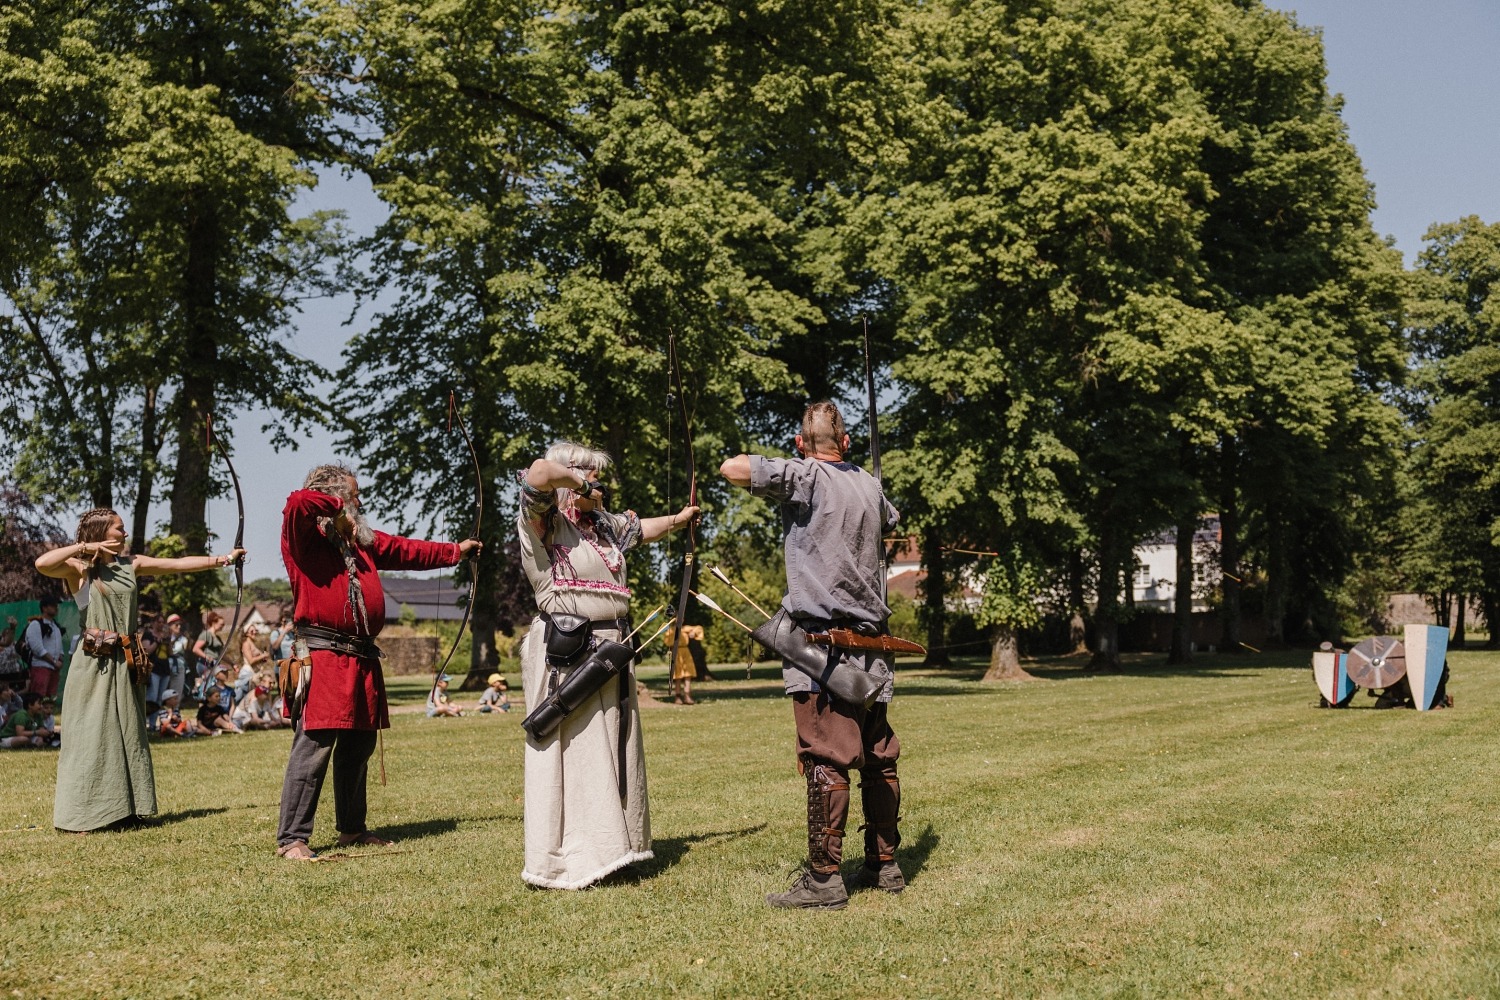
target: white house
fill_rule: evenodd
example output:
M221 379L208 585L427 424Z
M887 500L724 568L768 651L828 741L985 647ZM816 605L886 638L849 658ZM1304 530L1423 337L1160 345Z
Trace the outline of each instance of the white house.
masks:
M1174 611L1176 606L1176 529L1169 529L1137 546L1134 551L1135 565L1131 580L1132 594L1136 607L1141 610ZM1218 514L1208 514L1201 519L1193 540L1193 611L1206 611L1205 593L1218 585L1222 579L1217 559L1221 536Z

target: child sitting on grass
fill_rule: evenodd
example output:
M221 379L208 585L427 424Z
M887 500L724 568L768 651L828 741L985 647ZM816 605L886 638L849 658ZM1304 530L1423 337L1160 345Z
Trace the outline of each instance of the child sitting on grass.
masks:
M50 740L52 734L41 729L38 720L44 699L39 693L31 692L23 697L23 708L10 714L0 728L0 747L11 748L42 747Z
M498 673L491 673L488 678L488 686L481 695L477 707L478 713L487 714L495 711L507 712L511 709L507 692L508 686L503 676Z
M434 691L429 695L426 708L428 717L459 717L463 715L462 709L457 705L452 703L447 693L450 677L444 673L438 680Z
M161 708L149 719L148 732L152 735L164 738L178 738L196 735L195 727L188 720L183 718L179 709L180 697L174 689L167 689L161 693Z
M239 734L244 731L232 721L229 710L224 703L226 699L226 688L215 685L208 688L205 692L197 714L197 732L201 735L216 735L220 732L229 732Z

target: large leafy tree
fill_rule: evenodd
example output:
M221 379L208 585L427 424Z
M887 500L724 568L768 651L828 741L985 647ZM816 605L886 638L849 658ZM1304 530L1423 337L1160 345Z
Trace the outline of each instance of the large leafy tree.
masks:
M0 226L0 289L11 305L4 350L12 367L29 372L0 412L25 478L58 499L114 506L121 496L133 497L138 537L161 471L170 477L170 529L196 551L206 543L205 504L215 482L203 427L210 412L226 417L251 400L269 408L279 442L291 441L285 430L322 418L311 389L322 372L287 349L283 336L300 296L327 291L339 232L326 215L292 218L291 202L315 181L310 164L333 155L323 102L303 81L303 62L314 50L303 6L287 3L183 3L10 5L0 19L5 55L0 64L0 122L8 155L0 163L0 188L11 212Z
M1414 583L1432 595L1478 593L1488 622L1500 617L1500 418L1500 258L1500 224L1488 224L1473 216L1430 228L1412 276L1408 337L1417 371L1410 396L1414 441L1407 464L1408 502L1402 523L1407 544L1407 568Z
M461 509L471 488L441 427L441 400L450 385L469 398L483 483L505 512L489 520L476 609L475 669L490 654L501 537L513 529L513 471L559 436L590 441L615 455L621 502L649 512L687 499L680 465L689 444L677 410L687 408L697 454L711 456L799 410L805 394L830 394L855 363L825 364L827 329L855 339L854 304L864 288L835 235L849 194L835 183L856 163L877 157L880 104L871 97L869 61L883 19L881 3L825 2L772 8L648 3L543 11L498 1L441 6L385 2L338 5L325 14L353 45L350 68L378 137L365 162L392 214L370 246L378 281L398 295L350 347L344 384L377 389L349 441L373 457L371 472L389 500L423 502L429 514ZM679 347L685 399L669 401L668 338ZM661 564L635 560L635 583L645 592L663 591ZM716 477L704 475L702 491L721 504Z
M1040 0L1023 4L970 3L912 10L913 64L923 76L930 128L914 153L899 197L868 208L872 226L887 226L875 256L901 296L899 377L906 392L900 418L909 449L891 462L900 489L922 497L924 520L986 536L1013 564L989 578L1000 586L1031 588L1039 567L1059 576L1072 550L1092 555L1097 665L1117 663L1116 623L1129 614L1126 585L1135 543L1169 524L1189 533L1205 509L1222 500L1272 574L1280 617L1312 618L1317 594L1337 584L1357 534L1338 501L1363 464L1388 447L1394 422L1381 393L1400 370L1394 339L1395 261L1369 231L1370 191L1327 91L1318 39L1260 5L1207 0L1183 5ZM1017 590L980 612L995 629L991 677L1019 677L1014 634L1031 612L1031 597ZM1336 527L1349 544L1308 552L1299 542Z

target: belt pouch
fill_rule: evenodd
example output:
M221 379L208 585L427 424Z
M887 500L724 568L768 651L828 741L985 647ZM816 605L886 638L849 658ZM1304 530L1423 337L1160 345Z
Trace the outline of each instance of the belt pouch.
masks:
M295 722L300 716L305 698L298 695L305 665L303 660L294 657L276 661L278 680L278 687L288 718Z
M589 647L592 629L590 620L583 616L564 614L550 614L547 619L544 634L547 664L555 668L564 668L573 666Z
M84 631L81 642L82 647L86 654L96 656L100 658L113 658L120 648L121 642L121 637L118 633L104 629L90 628Z
M120 641L124 652L124 656L132 682L137 685L145 684L150 677L152 664L141 643L139 632L120 636Z

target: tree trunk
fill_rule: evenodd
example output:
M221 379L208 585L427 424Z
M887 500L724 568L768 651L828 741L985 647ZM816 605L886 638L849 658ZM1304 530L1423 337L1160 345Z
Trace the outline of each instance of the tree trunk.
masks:
M1487 650L1500 649L1500 593L1492 591L1481 591L1478 598L1484 615L1487 637L1483 648Z
M1219 515L1220 535L1219 560L1220 564L1222 601L1220 610L1222 631L1221 650L1230 653L1242 653L1241 597L1242 593L1242 573L1240 565L1239 528L1237 483L1238 477L1238 445L1231 437L1223 442L1221 458L1220 507Z
M1070 655L1080 655L1089 651L1087 609L1084 593L1084 564L1082 552L1075 548L1069 553L1068 572L1068 604L1070 615L1068 640Z
M206 506L209 493L210 454L204 431L207 417L213 412L217 383L218 361L215 318L216 302L215 291L219 245L216 211L205 195L195 197L187 227L187 256L180 299L184 306L184 342L176 435L177 451L170 504L170 526L172 533L183 537L189 554L205 552L207 543Z
M505 532L510 526L492 507L488 520L481 519L479 535L484 544L470 578L472 609L467 675L459 689L466 691L481 690L488 685L487 676L500 666L495 636L498 627L508 628L510 623L500 621L498 579L505 557ZM479 468L478 474L484 479L484 494L491 497L498 496L486 472L490 457L484 443L491 439L486 431L486 422L475 406L471 411L471 420L468 426ZM475 473L471 467L468 474L471 479ZM479 485L471 482L471 491ZM464 530L472 530L472 522Z
M946 599L948 587L947 568L939 531L933 527L924 531L922 542L922 560L925 573L923 588L923 616L926 629L926 642L927 652L923 662L923 667L946 667L952 664L946 645Z
M136 493L133 510L131 539L134 551L142 552L149 533L148 517L154 486L155 464L159 447L157 439L157 410L158 388L148 384L144 391L141 432L141 450Z
M1088 665L1090 670L1115 672L1121 669L1119 645L1119 621L1120 563L1115 549L1117 545L1116 531L1106 525L1100 536L1098 599L1095 613L1096 647Z
M1288 561L1286 557L1286 537L1285 520L1276 504L1268 505L1266 521L1269 527L1266 565L1267 575L1265 616L1268 640L1279 643L1284 639L1284 622L1288 601Z
M1456 622L1451 643L1452 648L1463 649L1466 641L1465 628L1467 592L1460 591L1457 596Z
M1037 679L1021 668L1017 636L1015 630L1004 626L997 626L991 632L991 660L982 681L1013 681L1032 680Z
M1197 521L1196 517L1182 517L1177 525L1175 551L1176 560L1175 575L1174 614L1168 663L1175 666L1192 662L1192 617L1193 545Z

